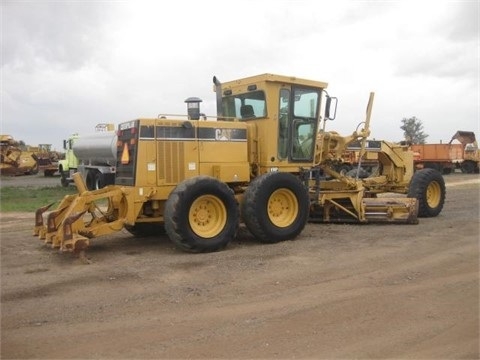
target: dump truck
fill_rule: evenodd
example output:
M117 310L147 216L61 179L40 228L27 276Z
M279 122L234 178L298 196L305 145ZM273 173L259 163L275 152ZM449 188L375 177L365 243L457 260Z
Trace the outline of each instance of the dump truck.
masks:
M327 131L326 123L336 117L337 99L326 92L327 82L273 74L263 74L222 83L213 77L217 106L217 116L206 118L200 115L200 98L187 98L187 116L160 115L154 118L141 118L120 123L117 131L115 184L91 191L78 173L73 175L78 194L66 195L54 210L49 210L53 203L36 210L33 234L52 247L82 255L93 239L125 229L135 235L167 236L181 250L195 253L221 250L234 238L241 223L248 229L259 242L275 243L296 238L309 221L323 223L382 223L417 224L420 217L435 217L441 212L445 199L445 185L442 175L434 169L413 170L413 152L408 147L382 141L378 154L378 171L365 179L347 176L336 171L335 167L349 144L361 140L361 156L365 150L365 142L370 133L369 127L374 95L370 93L365 119L361 120L353 133L342 137L337 131Z
M38 165L36 156L34 152L22 149L17 141L10 135L0 135L0 174L5 175L13 176L37 174L38 172Z
M116 146L117 136L114 128L114 124L106 123L101 123L96 125L94 133L81 135L77 133L71 135L68 139L64 140L63 145L65 152L65 158L59 162L58 167L61 184L66 187L73 183L73 174L77 172L81 174L89 190L100 189L107 185L114 184L116 167Z
M414 161L416 169L431 168L435 169L444 174L449 174L458 169L465 173L479 173L480 154L474 133L470 131L457 131L452 137L449 143L429 144L412 144L411 148L414 153ZM458 142L452 142L456 140Z
M480 151L476 140L475 133L471 131L464 131L458 130L452 137L449 143L451 144L455 139L463 145L463 158L459 166L463 173L479 173L480 163Z

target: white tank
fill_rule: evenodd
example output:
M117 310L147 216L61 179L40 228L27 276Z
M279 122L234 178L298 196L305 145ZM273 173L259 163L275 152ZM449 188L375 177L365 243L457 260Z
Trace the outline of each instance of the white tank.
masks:
M74 141L73 148L73 152L78 159L85 162L94 163L105 163L114 165L116 161L116 153L117 137L116 132L99 132L91 134L85 135L80 135L79 138Z

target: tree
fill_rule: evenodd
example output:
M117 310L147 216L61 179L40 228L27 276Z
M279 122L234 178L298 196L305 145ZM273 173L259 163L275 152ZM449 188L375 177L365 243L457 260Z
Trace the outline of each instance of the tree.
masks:
M413 144L425 144L425 140L429 135L424 133L422 121L414 116L410 118L404 118L400 121L404 124L400 127L404 132L404 136L405 140L410 142Z

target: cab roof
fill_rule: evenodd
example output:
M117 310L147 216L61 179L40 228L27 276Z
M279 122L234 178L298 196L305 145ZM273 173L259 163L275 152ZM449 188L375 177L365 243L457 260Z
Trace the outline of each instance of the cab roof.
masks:
M328 83L324 82L305 79L299 78L292 76L287 76L267 73L259 75L243 78L222 83L222 88L226 88L257 83L262 82L275 82L279 83L301 85L318 88L327 88Z

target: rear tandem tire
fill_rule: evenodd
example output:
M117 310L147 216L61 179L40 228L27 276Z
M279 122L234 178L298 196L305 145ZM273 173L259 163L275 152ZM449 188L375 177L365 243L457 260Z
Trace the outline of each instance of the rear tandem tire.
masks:
M85 181L86 186L89 191L95 190L96 178L95 170L90 170L87 170L86 174Z
M207 176L198 176L181 182L170 194L165 205L165 229L171 241L182 250L195 253L216 251L225 247L236 235L239 222L239 209L233 190L223 183L214 178Z
M445 183L442 174L435 169L425 168L415 172L409 186L408 197L416 198L419 204L418 217L436 217L441 211L444 204L446 193Z
M478 168L476 169L475 163L467 160L468 161L464 161L461 165L461 169L462 173L465 173L470 174L476 172L478 172Z
M102 188L106 186L105 175L100 172L101 171L96 171L95 174L94 186L94 190L97 190Z
M304 228L308 220L310 203L309 198L308 191L298 178L289 173L271 172L260 176L254 179L246 190L242 207L242 217L247 227L258 240L265 243L276 243L282 241L294 239Z

